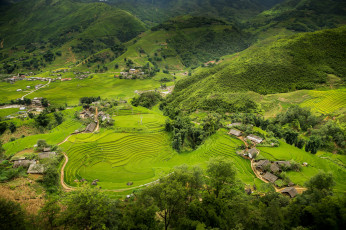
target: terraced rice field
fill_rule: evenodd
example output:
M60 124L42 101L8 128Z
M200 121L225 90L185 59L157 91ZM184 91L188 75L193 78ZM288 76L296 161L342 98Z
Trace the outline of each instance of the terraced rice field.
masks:
M259 147L260 151L260 156L267 159L274 161L275 160L293 160L299 163L308 162L308 167L302 167L301 172L295 172L291 171L287 173L287 174L293 182L299 185L304 186L305 182L322 170L323 171L332 173L336 182L335 190L339 192L345 191L346 187L346 183L345 179L346 171L345 166L343 163L344 158L335 158L325 153L318 153L315 155L306 152L293 146L287 144L280 140L280 147Z
M152 111L147 111L147 114L135 115L126 115L113 117L115 121L115 129L102 132L98 134L81 134L73 136L65 143L61 146L70 158L65 168L65 179L66 183L72 186L76 186L76 179L80 180L83 178L90 182L96 179L99 179L98 185L105 189L114 190L124 188L128 188L127 182L133 182L133 187L139 186L155 180L171 171L176 166L184 164L206 166L206 162L212 157L221 156L227 157L233 161L238 172L238 176L243 182L251 185L255 184L259 185L261 182L257 180L251 169L250 162L237 155L235 149L242 142L228 136L224 130L220 131L209 139L195 151L183 153L177 153L171 147L171 142L170 135L163 130L165 117Z
M346 89L337 89L339 90L318 91L312 90L314 91L309 91L309 93L313 98L306 101L301 104L301 105L305 107L309 107L313 110L324 114L332 113L346 107Z

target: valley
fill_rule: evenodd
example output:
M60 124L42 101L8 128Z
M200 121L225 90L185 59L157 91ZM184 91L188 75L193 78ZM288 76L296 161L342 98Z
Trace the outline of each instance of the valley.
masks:
M344 219L346 160L346 91L345 87L346 69L346 4L338 0L301 0L231 1L115 0L102 1L86 0L8 0L0 4L0 203L0 229L271 229L343 229Z

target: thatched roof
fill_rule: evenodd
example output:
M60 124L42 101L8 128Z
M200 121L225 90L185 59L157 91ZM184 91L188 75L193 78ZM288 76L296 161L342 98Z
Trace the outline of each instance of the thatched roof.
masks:
M260 143L264 140L260 137L256 136L252 134L251 134L245 138L248 139L256 143Z
M43 174L45 172L45 168L43 164L39 164L33 163L35 164L31 164L27 172L29 174Z
M291 198L295 197L298 193L296 189L293 187L289 187L285 188L285 189L281 191L281 193L289 195Z
M239 122L235 123L232 123L227 125L227 127L241 126L243 124Z
M36 163L36 161L34 160L18 160L14 161L14 163L13 168L17 168L21 166L25 168L29 167L31 164Z
M256 163L256 167L262 169L263 171L263 169L266 165L270 164L270 161L268 160L261 160Z
M52 158L56 156L56 152L43 152L38 154L39 159L41 159Z
M277 161L274 163L276 163L280 166L290 167L291 165L292 164L288 161Z
M242 134L242 132L238 130L232 129L231 129L229 133L231 135L237 136L241 136Z
M278 177L271 173L267 172L266 173L263 177L263 178L272 183L274 183L278 178Z
M280 169L276 163L272 163L270 167L270 170L275 173L276 172L280 171Z
M86 128L85 132L90 132L90 133L94 131L96 127L96 123L95 122L91 122Z

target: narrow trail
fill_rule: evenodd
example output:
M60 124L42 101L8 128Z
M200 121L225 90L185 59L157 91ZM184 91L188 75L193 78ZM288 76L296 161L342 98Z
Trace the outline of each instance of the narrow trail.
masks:
M51 83L51 79L49 79L48 83L30 92L21 97L21 100L24 100L25 97L37 91L38 90L47 86Z

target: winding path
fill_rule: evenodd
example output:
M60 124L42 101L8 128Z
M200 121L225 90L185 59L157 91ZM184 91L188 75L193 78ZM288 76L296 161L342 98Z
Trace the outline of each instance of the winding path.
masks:
M21 100L24 100L25 97L37 91L38 90L47 86L51 83L51 79L48 80L50 81L46 84L28 93L21 97Z

